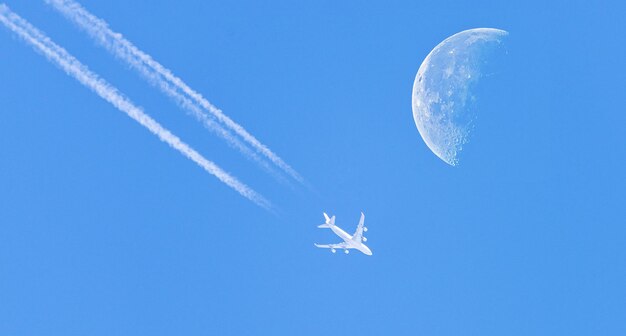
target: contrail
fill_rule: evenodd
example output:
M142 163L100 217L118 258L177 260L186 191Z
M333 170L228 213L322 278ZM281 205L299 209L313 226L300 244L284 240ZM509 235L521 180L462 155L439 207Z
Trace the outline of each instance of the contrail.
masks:
M8 28L68 74L90 89L153 133L162 141L169 145L229 186L256 204L271 211L271 203L262 196L223 170L214 163L208 160L176 136L166 129L136 106L127 98L121 94L118 90L96 74L92 72L64 49L56 44L41 32L12 11L4 4L0 4L0 21Z
M78 3L72 0L44 0L49 4L86 31L90 36L116 56L126 62L151 82L156 85L165 93L180 103L180 93L172 90L171 86L181 91L203 108L219 121L242 138L247 143L281 169L300 183L304 183L303 178L291 167L278 156L254 137L241 126L227 116L219 109L213 105L200 94L192 89L178 77L147 54L142 51L120 34L112 31L106 22L90 13ZM189 111L209 128L214 126L206 125L207 115L201 111ZM181 104L187 109L189 104Z
M230 146L238 150L248 158L252 159L263 169L278 180L285 182L284 177L275 171L273 167L269 165L267 161L260 157L257 153L252 150L231 133L204 113L195 103L172 87L167 81L157 81L154 77L154 73L142 72L152 84L158 85L161 90L172 98L182 107L191 113L195 117L209 130L226 140Z

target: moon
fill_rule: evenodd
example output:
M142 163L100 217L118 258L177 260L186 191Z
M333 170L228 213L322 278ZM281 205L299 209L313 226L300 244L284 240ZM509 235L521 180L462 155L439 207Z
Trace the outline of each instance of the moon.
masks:
M481 66L485 64L488 52L500 47L504 38L509 34L505 30L491 28L477 28L460 32L449 37L435 47L427 56L419 68L414 82L412 94L412 108L414 121L421 136L432 152L445 162L452 166L459 165L459 155L465 145L470 139L476 112L473 107L475 99L471 91L481 77Z

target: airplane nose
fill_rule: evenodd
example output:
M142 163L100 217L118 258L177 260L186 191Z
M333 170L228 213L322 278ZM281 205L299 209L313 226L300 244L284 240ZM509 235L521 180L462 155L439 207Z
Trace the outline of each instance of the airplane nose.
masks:
M372 251L367 247L365 247L365 253L366 255L370 255L370 256L372 255Z

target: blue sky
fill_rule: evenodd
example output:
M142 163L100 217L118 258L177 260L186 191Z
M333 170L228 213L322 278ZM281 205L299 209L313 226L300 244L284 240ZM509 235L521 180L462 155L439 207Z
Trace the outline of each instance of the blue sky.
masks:
M624 5L617 2L406 2L321 2L81 1L85 7L167 67L265 143L303 175L310 187L280 183L204 128L44 2L6 0L6 4L119 89L144 110L207 157L272 201L280 215L265 211L215 179L47 61L3 27L0 38L0 335L129 335L354 334L369 335L622 335L626 333L626 169L625 97L626 61ZM456 32L475 27L496 27L510 32L505 42L508 53L494 73L479 84L477 126L459 167L449 167L429 151L416 130L411 112L411 89L419 64L435 45ZM322 210L337 215L338 224L351 232L364 210L372 256L332 254L312 244L337 242L335 235L315 227L323 220Z

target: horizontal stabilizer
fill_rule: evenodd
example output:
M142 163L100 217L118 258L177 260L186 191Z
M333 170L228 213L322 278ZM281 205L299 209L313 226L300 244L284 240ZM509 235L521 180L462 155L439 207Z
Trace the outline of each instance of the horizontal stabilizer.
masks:
M335 216L329 217L324 211L324 218L326 219L326 223L325 224L331 225L335 225ZM329 226L323 226L326 227L331 227ZM319 225L318 227L320 227Z
M323 213L325 220L326 220L324 224L319 225L318 228L329 228L335 224L335 216L330 217L325 213Z

